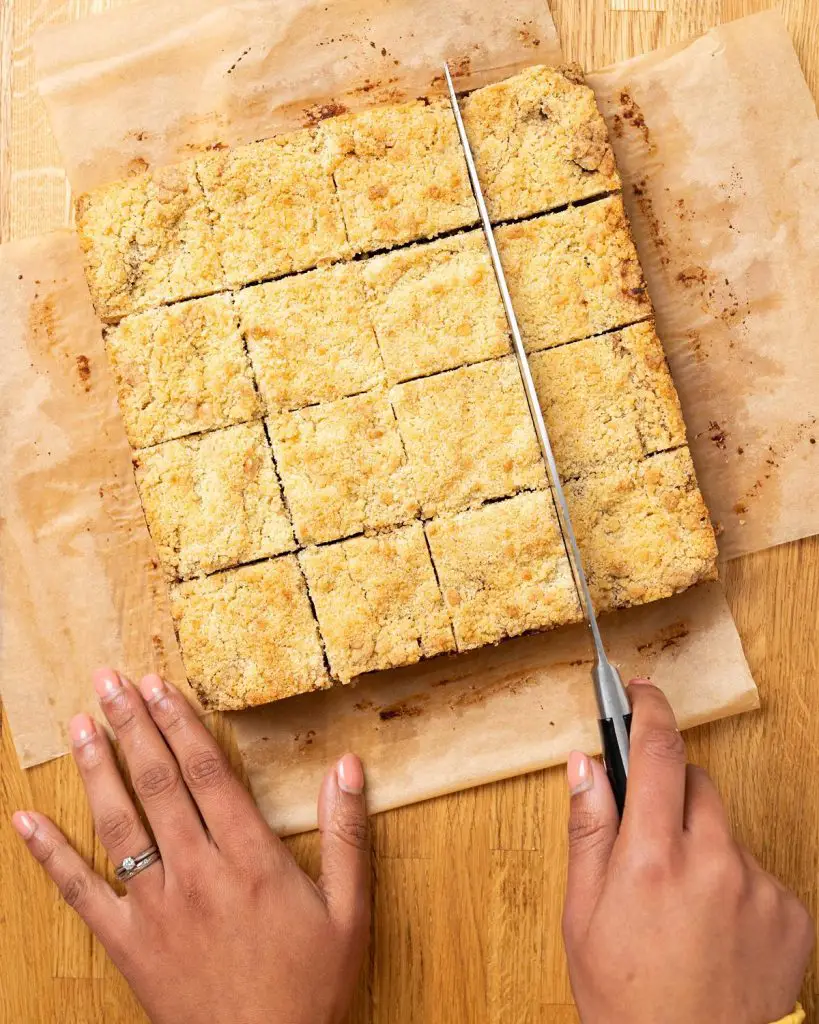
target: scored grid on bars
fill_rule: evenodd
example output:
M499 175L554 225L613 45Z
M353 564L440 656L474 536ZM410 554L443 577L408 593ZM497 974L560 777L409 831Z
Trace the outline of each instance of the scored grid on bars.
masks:
M300 277L314 271L312 267L290 273L278 275L276 278L264 279L239 289L228 292L232 300L250 371L257 394L260 392L257 365L250 353L247 332L247 325L243 319L241 311L234 298L252 287L258 287L269 280L285 281L292 277ZM550 218L568 209L596 204L617 193L607 190L598 195L590 196L573 203L562 204L557 208L511 219L508 223L523 223L542 217ZM415 238L390 248L389 252L394 253L428 244L440 238L457 238L475 230L470 223L459 228L446 230L427 238ZM602 334L608 334L634 323L646 320L646 315L625 320L614 325L608 325L604 330L561 341L546 348L560 347L577 344ZM275 414L266 408L262 414L265 424L265 436L268 453L276 472L291 522L293 525L293 516L289 506L287 491L278 468L275 445L271 443L268 423L265 414ZM380 258L380 253L371 251L366 253L357 253L348 260L340 260L339 263L355 263L359 264ZM383 364L383 340L377 326L369 311L369 305L365 304L370 327L374 335ZM469 508L505 500L513 496L515 490L507 493L485 497L481 501L470 503ZM389 404L406 457L406 441L399 422L392 401ZM452 372L456 367L448 367L442 371L433 371L428 374L421 374L408 380L414 380L424 377L436 377L444 373ZM324 544L336 544L357 534L352 533L323 541ZM484 359L471 360L472 365L482 362L496 362L500 359L512 357L494 356ZM249 559L244 562L237 562L233 565L220 568L219 572L229 571L238 565L265 559ZM381 389L381 385L354 394L365 394L377 392ZM393 523L382 528L388 531L399 527L401 523ZM437 568L434 558L430 559L437 578ZM326 403L318 402L301 407L306 408ZM214 430L229 429L224 427L213 427ZM543 488L548 487L544 479ZM179 300L181 301L197 301L195 300ZM178 305L178 302L168 305ZM336 399L337 402L345 399ZM299 544L299 549L304 546Z

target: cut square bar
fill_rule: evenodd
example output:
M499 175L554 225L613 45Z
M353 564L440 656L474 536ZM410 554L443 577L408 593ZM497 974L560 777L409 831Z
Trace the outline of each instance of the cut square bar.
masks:
M538 490L451 516L442 517L426 524L426 531L444 599L454 626L458 649L462 651L489 644L532 630L544 630L579 620L581 611L550 493Z
M327 121L321 126L333 154L334 174L350 243L356 252L367 252L425 238L477 223L478 214L449 101L437 100L427 104L422 101L373 108Z
M243 290L236 295L236 303L261 394L270 412L297 408L369 390L385 381L384 368L366 306L359 264L353 263L324 268Z
M596 610L600 611L645 603L667 597L704 580L716 579L717 547L711 521L699 490L688 448L658 454L629 466L607 467L603 472L568 483L565 491Z
M461 235L452 236L372 258L363 264L363 275L379 345L392 384L502 355L510 351L508 328L485 238L480 230Z
M228 295L214 295L126 317L106 332L106 351L116 379L119 403L129 442L137 449L182 436L250 420L262 414L234 308Z
M662 348L651 323L646 322L617 332L535 353L530 360L531 370L561 476L566 479L641 460L643 455L685 444L685 430L675 390L666 365Z
M382 390L271 417L269 424L277 463L299 541L304 544L328 542L360 532L375 531L413 519L419 510L416 491L392 410Z
M294 554L172 586L171 605L188 677L205 707L220 710L240 709L331 686L331 681L326 669L321 642L303 578Z
M315 607L332 672L345 684L359 674L415 663L423 657L429 657L455 649L451 626L440 594L421 525L416 523L401 529L370 537L358 537L324 547L305 549L299 556Z
M136 477L148 525L164 569L170 577L186 578L292 550L294 546L292 529L282 499L272 456L261 421L171 441L137 453L134 460Z
M612 196L593 203L521 223L502 226L495 235L516 314L527 351L535 351L617 328L650 316L652 309L620 197Z
M159 169L154 172L111 184L80 196L76 203L77 229L85 257L87 279L97 314L104 322L114 322L126 315L153 307L214 292L225 287L225 280L215 243L206 202L192 161Z
M447 511L458 511L493 498L509 496L520 490L547 487L545 471L516 362L509 356L398 385L390 392L425 519Z
M199 158L197 171L214 217L214 236L229 284L234 287L302 270L350 255L344 225L325 148L316 131L306 129Z
M477 90L463 100L462 113L492 222L524 217L616 189L621 186L605 125L591 89L585 84L581 69L574 65L564 68L531 67L502 82Z

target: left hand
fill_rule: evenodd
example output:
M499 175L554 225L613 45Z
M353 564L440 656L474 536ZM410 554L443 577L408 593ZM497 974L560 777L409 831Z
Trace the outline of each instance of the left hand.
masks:
M316 884L300 870L284 845L275 837L208 731L179 692L156 676L145 676L138 688L108 668L94 677L102 708L119 741L162 858L127 882L127 895L121 897L89 867L49 819L35 812L18 812L12 821L34 857L41 863L67 901L96 934L156 1024L337 1024L349 1006L368 935L370 870L363 772L359 759L347 754L325 777L318 804L322 840L322 876ZM110 741L89 716L80 714L70 722L73 750L102 842L115 864L148 848L152 841L118 771Z

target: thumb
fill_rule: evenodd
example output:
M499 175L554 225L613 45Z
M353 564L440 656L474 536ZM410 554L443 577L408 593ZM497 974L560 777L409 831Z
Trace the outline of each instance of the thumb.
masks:
M369 921L370 899L370 847L368 823L364 793L364 774L361 760L355 754L347 754L325 774L319 798L318 817L321 836L321 854L322 866L319 886L325 898L332 918L343 928L366 932Z
M571 796L568 827L569 857L566 900L564 914L564 931L568 934L584 933L602 891L613 847L617 837L619 822L616 804L608 779L602 765L584 754L575 751L570 754L567 766L567 773Z

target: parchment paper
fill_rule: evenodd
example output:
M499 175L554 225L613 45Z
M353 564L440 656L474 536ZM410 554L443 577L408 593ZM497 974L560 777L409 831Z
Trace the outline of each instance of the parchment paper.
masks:
M4 246L0 250L0 308L3 312L3 357L0 375L0 489L3 517L1 540L3 622L0 673L3 699L21 762L25 767L64 754L69 748L65 725L74 713L94 710L89 674L102 663L119 667L134 677L152 671L165 673L190 696L170 616L166 587L147 530L133 475L129 450L103 348L102 335L83 282L82 257L75 232L65 231Z
M682 401L694 462L711 515L723 529L719 549L725 559L817 533L819 524L819 119L785 26L777 12L769 11L716 28L689 45L651 53L589 76L609 125L619 166L627 184L624 194L657 315L658 327Z
M584 625L517 639L487 650L433 660L421 666L363 677L357 685L309 695L229 717L256 797L269 823L285 835L315 828L318 786L328 765L348 750L359 751L366 760L368 807L374 812L560 763L574 747L591 752L598 750L595 698L590 683L590 646ZM717 583L704 585L667 600L602 619L608 650L627 677L649 676L668 693L683 728L758 707L758 698L722 588Z
M328 691L326 708L310 697L280 703L260 712L235 715L253 786L273 820L291 830L309 826L313 820L315 768L309 766L314 750L344 748L351 739L370 765L376 806L390 806L556 762L571 746L591 744L593 727L587 664L565 665L588 657L581 633L571 631L520 640L493 650L407 670L364 683L358 690ZM93 154L93 161L75 161L72 180L75 185L119 175L123 168L90 137L84 146L92 109L100 118L99 96L117 84L106 76L113 60L132 80L135 98L140 87L155 97L134 109L121 101L111 107L106 137L124 139L131 130L158 146L139 158L149 163L160 153L181 152L207 143L191 135L189 115L224 108L224 53L217 62L204 34L212 22L186 23L183 68L168 63L168 45L149 41L139 26L150 23L157 38L167 39L165 16L191 10L190 5L141 4L130 35L126 9L117 13L118 39L101 51L89 43L91 59L75 74L67 56L63 68L51 66L47 98L55 124L72 124L72 152ZM755 706L757 698L734 627L718 587L711 586L658 605L611 617L606 626L616 634L614 651L628 672L648 667L671 694L682 720L688 724ZM437 672L459 680L437 689L451 693L447 699L423 701L436 714L390 714L394 704L441 679ZM727 380L714 377L710 386L741 392L751 369L742 368ZM723 145L745 151L745 142L736 136L754 128L747 119L725 134ZM287 47L278 49L277 77L283 82L299 73L287 64ZM345 723L345 731L327 727L319 743L318 715ZM522 63L546 58L528 49L533 41L520 39ZM649 284L657 302L665 283L649 266ZM383 13L388 15L393 5L373 6L370 35ZM202 65L195 72L199 92L188 89L200 42ZM272 764L287 802L269 790ZM379 708L356 710L373 687ZM466 712L466 698L486 688L491 692ZM88 304L87 293L78 284L69 301ZM319 106L332 108L338 97L329 93L314 100ZM819 384L819 367L808 365L801 372ZM18 684L4 672L4 696ZM457 758L442 755L447 744L460 751ZM518 699L518 694L540 695L538 703ZM244 45L266 46L256 34ZM677 379L687 407L686 379ZM778 111L781 119L793 118L788 106ZM540 716L538 731L531 730L534 711ZM256 126L243 139L267 133ZM691 75L707 73L707 67L691 68ZM554 736L549 739L545 723L552 721ZM732 88L737 104L743 85ZM6 616L13 614L14 604L6 601ZM129 613L139 618L140 610L129 604ZM88 635L90 649L99 638ZM509 19L508 7L497 18ZM400 726L388 733L385 724ZM439 19L447 6L435 10Z
M38 86L46 101L72 186L76 193L147 167L176 162L195 151L245 143L348 109L429 94L443 89L442 64L448 58L463 88L473 88L532 63L559 64L561 47L545 0L508 0L501 4L468 0L246 0L150 0L40 33L35 40Z

